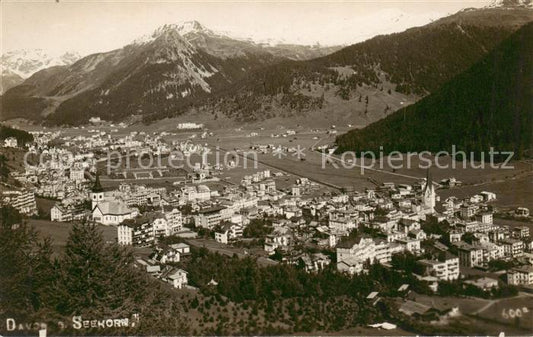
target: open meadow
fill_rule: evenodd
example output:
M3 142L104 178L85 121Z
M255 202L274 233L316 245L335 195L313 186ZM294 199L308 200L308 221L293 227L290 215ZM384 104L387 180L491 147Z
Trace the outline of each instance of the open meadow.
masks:
M69 236L69 234L73 226L73 223L54 222L46 220L28 219L28 223L35 229L37 230L42 238L50 237L52 240L52 246L54 253L59 254L63 251ZM116 242L117 235L117 231L116 227L112 226L97 225L102 232L106 242Z

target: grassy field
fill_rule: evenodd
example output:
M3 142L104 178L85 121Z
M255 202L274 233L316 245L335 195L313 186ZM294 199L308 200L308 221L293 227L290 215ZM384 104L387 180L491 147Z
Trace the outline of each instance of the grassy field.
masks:
M526 335L528 331L533 332L533 325L532 304L533 296L530 294L520 293L518 296L511 298L491 300L475 298L441 297L436 296L416 295L414 301L442 310L450 309L455 306L459 307L461 315L453 320L461 323L470 325L474 328L470 333L482 334L487 333L494 334L498 331L503 331L508 334L517 335ZM523 310L524 306L528 312L523 314L523 317L517 320L501 314L505 311L507 314L511 308L514 312L517 309Z
M433 307L439 310L443 310L450 309L458 305L460 311L465 314L470 314L484 307L489 301L484 299L476 298L469 298L447 297L430 296L417 294L413 294L412 300L418 303L424 304L428 306Z
M52 247L55 253L61 253L65 247L70 231L73 226L73 223L51 222L53 221L44 220L28 219L28 223L39 232L42 237L48 237L52 238ZM117 237L117 232L116 227L108 226L98 225L98 229L102 230L105 242L115 242Z
M521 221L517 219L506 219L496 218L495 217L494 222L499 225L509 226L511 228L519 227L521 226L525 226L529 228L530 229L530 233L533 233L533 222L529 221Z
M533 333L533 296L530 294L522 294L518 297L496 301L478 314L482 318L492 321L495 321L504 324L526 329Z
M49 217L51 208L55 205L57 201L50 199L36 197L36 201L37 207L40 213L40 215L45 215Z
M463 198L471 196L482 191L488 191L496 193L498 199L492 203L498 207L507 208L526 207L533 210L533 173L530 172L529 174L515 178L505 179L500 179L497 181L492 181L481 184L464 186L460 188L438 191L438 194L443 198L450 196L456 196L460 198Z
M307 130L302 130L294 136L271 138L269 134L283 131L282 129L258 131L259 137L247 137L248 130L234 131L230 133L222 133L207 139L207 143L214 147L218 146L229 150L238 149L245 150L254 144L269 144L285 146L300 146L304 148L305 160L303 161L289 154L280 158L275 157L272 153L258 154L258 160L265 165L270 165L284 171L292 173L296 176L304 176L317 181L341 187L353 187L360 192L366 188L375 188L375 183L391 182L398 183L412 183L426 177L425 163L420 161L418 157L411 157L408 165L408 159L404 155L403 168L394 169L388 165L388 157L384 157L382 162L376 161L373 167L375 170L367 169L363 170L358 166L345 168L339 161L333 161L336 165L325 163L323 154L311 151L311 147L323 144L331 144L334 140L333 135ZM508 208L520 206L533 208L533 162L521 161L512 162L513 169L492 168L487 163L484 168L476 168L480 163L467 163L465 168L461 162L453 162L452 157L439 157L439 164L448 168L432 168L431 172L434 180L438 182L442 179L453 177L463 182L463 186L447 190L439 190L438 193L443 199L451 195L463 198L471 196L482 191L492 191L496 193L498 199L493 205ZM370 158L364 161L364 166L371 166ZM359 157L355 163L361 164ZM399 165L397 161L392 165Z

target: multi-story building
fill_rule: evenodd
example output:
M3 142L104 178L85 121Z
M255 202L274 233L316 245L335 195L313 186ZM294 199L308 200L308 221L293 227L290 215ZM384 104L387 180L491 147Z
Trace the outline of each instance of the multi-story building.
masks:
M213 207L200 210L197 215L194 216L195 225L204 228L213 229L217 224L218 226L223 219L222 211L224 210L224 207Z
M529 227L525 226L521 226L513 228L512 233L513 238L520 239L526 238L529 237L530 233Z
M265 239L264 250L270 254L274 253L276 249L281 248L287 248L293 241L293 235L291 231L285 227L278 228L271 234L267 235Z
M362 237L355 240L350 240L346 242L341 242L337 247L337 269L351 274L358 273L363 270L363 264L368 261L371 263L379 262L380 263L386 263L391 261L392 255L404 251L405 246L397 243L390 243L385 240Z
M169 234L166 235L171 235L177 233L181 231L183 227L183 217L181 212L176 208L165 208L164 210L164 214L165 218L167 221L169 230Z
M487 233L495 229L497 227L490 223L485 223L477 221L470 221L472 222L458 223L456 224L456 228L461 230L465 233L471 233L478 232Z
M328 222L329 228L334 229L338 231L349 231L357 227L356 220L357 222L357 210L354 214L349 213L336 211L329 213L329 217Z
M507 280L508 284L513 285L533 285L533 266L530 265L526 266L522 266L513 268L507 272Z
M83 168L77 168L73 167L70 169L69 176L70 180L72 180L78 182L83 182L85 179L84 173L85 175L85 173Z
M157 213L149 220L151 221L154 231L154 237L158 238L159 237L165 237L170 235L174 232L168 227L168 222L165 217L163 213Z
M150 221L151 219L144 217L137 217L135 218L126 220L120 224L117 228L118 243L122 245L133 245L142 247L144 246L148 246L154 241L155 237L155 233L153 223Z
M509 233L506 229L502 228L498 228L493 230L492 230L488 233L490 241L493 242L498 242L503 240L509 238Z
M504 253L504 247L501 245L496 244L491 242L487 242L475 245L483 250L483 259L484 263L490 262L490 261L504 258L505 254Z
M402 218L398 223L398 230L403 232L407 234L411 231L419 230L421 229L420 222L416 220L407 218Z
M493 224L493 213L491 212L480 212L482 213L478 214L476 218L479 222L487 224Z
M10 203L12 207L16 209L22 214L30 216L38 214L37 206L35 198L35 194L32 192L23 192L10 198Z
M483 248L478 247L462 242L460 242L455 244L458 248L458 254L461 267L462 266L469 267L482 266L484 262Z
M161 201L166 195L166 190L163 186L162 188L148 187L141 185L133 185L123 184L118 188L121 193L120 198L129 206L140 205L138 206L151 205L156 206L160 205Z
M453 230L448 233L449 235L449 239L451 244L452 243L460 242L463 234L462 232L454 230L456 231L453 231Z
M176 209L171 209L170 211L166 211L152 213L148 213L141 217L137 217L132 219L126 219L117 227L118 239L118 243L125 245L143 245L157 238L170 236L178 232L182 229L182 225L183 219L180 211Z
M202 201L208 201L211 197L211 190L205 185L199 185L197 186L185 186L181 188L180 194L180 198L185 202Z
M522 255L524 251L524 245L523 241L517 239L513 239L509 238L501 241L501 246L502 244L504 248L504 252L505 256L514 258L522 256Z
M461 205L459 209L461 218L465 219L469 219L475 215L476 211L476 207L472 205Z
M51 208L50 213L51 221L66 222L76 220L80 220L86 218L88 215L88 210L85 210L82 205L72 206L64 206L60 204L56 204Z
M425 268L425 274L436 277L438 280L445 281L455 280L459 278L460 271L459 270L459 258L450 254L446 254L448 255L441 261L437 260L430 260L424 259L417 262Z
M420 240L413 238L405 237L407 238L401 238L396 240L396 242L397 242L403 246L405 250L410 252L416 255L420 253L421 251L421 247Z
M232 240L243 236L243 231L242 226L237 225L237 224L230 223L226 223L222 225L220 229L215 232L215 240L218 242L222 243L227 244Z
M123 245L132 245L133 243L133 231L134 227L133 224L120 224L117 228L117 240L118 244Z

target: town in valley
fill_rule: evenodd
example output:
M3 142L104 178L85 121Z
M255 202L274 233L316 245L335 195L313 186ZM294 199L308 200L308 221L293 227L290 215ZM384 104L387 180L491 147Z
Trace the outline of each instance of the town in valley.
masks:
M0 334L5 335L433 335L532 335L533 331L533 143L532 104L533 7L530 0L493 1L477 8L448 8L437 17L422 17L420 10L398 14L394 11L377 12L383 23L360 33L364 38L334 45L261 42L212 30L196 21L164 24L151 33L105 53L66 53L57 59L46 56L43 50L3 53L0 122Z

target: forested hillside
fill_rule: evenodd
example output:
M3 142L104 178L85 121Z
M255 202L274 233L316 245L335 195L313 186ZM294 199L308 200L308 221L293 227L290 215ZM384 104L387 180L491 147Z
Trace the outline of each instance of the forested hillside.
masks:
M466 70L522 25L533 20L533 10L525 8L484 8L463 11L422 27L411 28L404 32L380 36L342 49L330 55L303 62L287 61L257 69L235 84L195 105L217 113L220 112L233 119L247 122L281 116L302 115L307 111L320 109L339 98L355 110L361 96L373 96L378 100L387 100L393 92L421 97L433 92L456 75ZM173 115L169 112L145 116L146 122ZM371 101L370 107L365 108L365 115L369 112L383 116L383 111L372 111ZM394 96L393 100L402 99Z
M188 333L186 321L181 318L176 296L169 296L169 292L158 282L150 279L140 271L132 268L133 258L131 252L117 245L106 245L100 231L93 225L75 225L69 237L64 254L58 258L53 256L50 239L42 240L34 229L26 223L17 211L9 207L1 207L0 212L0 283L0 316L5 324L7 318L12 318L19 322L42 322L47 324L49 333L70 335L82 333L96 335L99 330L95 329L73 330L72 315L80 315L90 318L129 318L135 313L139 314L141 320L135 326L115 329L115 334L152 334L154 328L175 332ZM24 327L22 331L17 329L10 334L16 335L31 334L30 329ZM58 325L58 321L64 322L64 327ZM1 333L5 333L3 324Z
M13 137L18 140L17 141L19 145L29 143L33 141L33 136L29 133L23 130L12 128L8 126L0 124L0 141L2 141L9 137Z
M452 145L456 145L459 150L479 152L483 151L488 152L492 146L497 151L515 151L515 158L531 157L533 144L533 57L533 24L529 23L507 39L480 61L463 73L454 78L432 94L413 105L393 113L392 115L361 130L354 130L337 138L338 152L369 150L378 152L381 145L386 152L397 150L404 152L429 150L431 151L450 150Z

